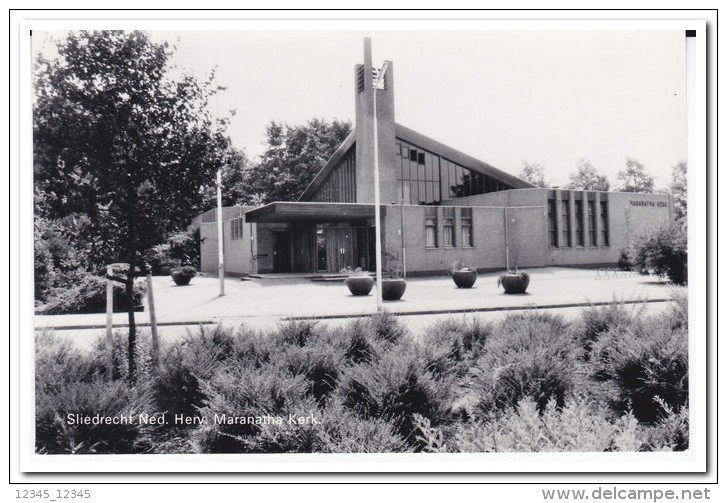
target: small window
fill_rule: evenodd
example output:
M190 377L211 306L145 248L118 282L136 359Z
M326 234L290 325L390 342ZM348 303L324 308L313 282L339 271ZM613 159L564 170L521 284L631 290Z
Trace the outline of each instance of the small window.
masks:
M558 245L557 223L556 206L556 199L548 199L548 221L549 243L551 247L557 247Z
M584 241L583 202L582 200L575 200L575 222L576 246L584 246Z
M461 238L463 247L473 247L472 236L472 208L461 208Z
M589 246L596 246L596 223L595 200L588 200L588 226Z
M418 164L425 165L425 155L423 152L419 152L418 155L417 160Z
M238 240L243 238L243 219L242 218L238 219L231 220L231 240Z
M561 202L561 211L562 221L561 225L562 231L562 246L567 247L572 247L571 237L570 216L570 201L567 199L562 199Z
M608 201L601 201L600 204L601 213L600 211L601 221L601 246L609 246L609 226L608 205Z
M435 248L438 246L437 241L437 224L436 207L430 207L425 209L425 226L426 248Z
M418 154L417 150L412 148L409 152L410 157L410 161L418 162Z

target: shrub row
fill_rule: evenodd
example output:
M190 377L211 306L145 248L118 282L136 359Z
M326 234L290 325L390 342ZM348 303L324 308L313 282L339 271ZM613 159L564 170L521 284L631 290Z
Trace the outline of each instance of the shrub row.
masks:
M52 290L49 295L44 314L61 314L100 313L106 311L106 296L107 280L103 277L87 273L79 277L76 284L69 288L57 288ZM113 294L114 312L126 312L128 304L124 284L113 282ZM134 307L141 305L146 292L146 283L142 280L137 280L134 285L133 296L133 303Z
M676 298L668 311L655 317L619 304L584 309L581 317L570 322L557 315L536 311L510 315L496 323L454 318L436 324L414 339L391 313L352 321L338 328L307 322L288 323L265 332L248 328L202 327L164 348L161 371L153 373L148 360L147 338L141 337L139 357L140 381L133 389L124 384L126 368L123 335L117 335L116 382L103 382L103 344L84 354L53 334L40 334L36 341L37 452L187 452L210 453L267 452L428 452L675 450L688 448L688 391L686 298ZM140 411L167 415L165 427L121 426L114 430L70 427L63 418L69 413L133 414ZM176 417L193 418L188 422L173 422Z

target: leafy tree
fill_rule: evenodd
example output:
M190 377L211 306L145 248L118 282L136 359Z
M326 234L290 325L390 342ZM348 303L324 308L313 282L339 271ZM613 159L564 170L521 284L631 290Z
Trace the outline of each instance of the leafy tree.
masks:
M135 378L134 357L136 342L136 332L133 308L133 275L141 267L143 254L172 232L184 228L190 216L201 210L202 197L199 188L211 180L229 148L229 140L224 135L225 121L213 121L207 109L208 100L220 89L213 85L214 71L203 82L187 74L175 79L169 76L171 50L166 43L154 43L146 33L117 31L79 31L70 33L58 45L58 57L50 61L40 56L35 65L34 163L36 186L41 194L35 214L57 220L73 214L85 215L89 222L85 230L89 239L89 268L99 274L109 262L126 262L131 270L124 284L128 301L130 380Z
M524 160L522 162L523 167L518 175L518 177L538 187L547 187L548 185L545 179L544 172L544 167L538 163L531 163Z
M296 201L331 156L351 131L351 122L334 120L330 123L322 119L312 119L304 125L291 126L273 121L266 127L267 139L267 149L261 157L260 163L245 173L246 176L242 184L248 192L257 196L257 201L264 203L275 201ZM245 196L240 200L247 201L249 196Z
M570 174L570 182L566 188L576 190L584 190L607 191L611 188L607 176L599 174L588 159L583 158L578 160L577 168L576 172Z
M254 166L244 150L230 147L225 156L225 164L222 169L222 198L224 206L241 205L254 205L259 204L259 197L254 193L249 179ZM216 177L213 183L209 183L201 188L204 209L215 208L217 203L216 194Z
M673 196L674 200L675 216L677 220L686 220L687 214L687 165L685 161L681 161L672 168L672 181L670 185L670 190Z
M628 157L626 159L626 168L618 173L617 177L620 183L619 190L623 192L646 193L650 193L654 192L654 177L648 174L645 169L644 165L635 159Z

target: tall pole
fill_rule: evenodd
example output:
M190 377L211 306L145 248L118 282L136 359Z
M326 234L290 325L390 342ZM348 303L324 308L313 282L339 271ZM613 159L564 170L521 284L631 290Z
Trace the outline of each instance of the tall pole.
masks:
M504 224L505 244L506 264L506 268L509 273L510 270L510 258L509 251L508 228L508 207L504 207Z
M373 132L374 140L373 144L374 150L374 193L375 215L375 225L376 229L375 236L376 270L376 278L377 290L376 299L378 312L383 311L382 284L381 245L381 226L380 203L379 170L378 131L377 107L376 102L377 90L379 83L383 81L387 67L385 63L380 71L376 82L373 87Z
M402 195L400 208L401 220L400 224L401 228L400 230L401 236L402 259L403 277L406 278L406 251L404 231L404 200Z
M224 243L223 234L222 201L222 176L221 169L218 169L217 174L217 217L218 239L218 257L219 279L219 289L220 291L219 296L225 296L224 287Z

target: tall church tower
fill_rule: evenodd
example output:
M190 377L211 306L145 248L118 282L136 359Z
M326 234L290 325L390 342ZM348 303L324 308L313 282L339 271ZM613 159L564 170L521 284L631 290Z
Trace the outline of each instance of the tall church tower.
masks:
M376 104L376 115L378 135L380 190L381 204L385 205L399 202L400 196L398 192L398 171L396 151L394 103L394 70L392 61L385 61L387 68L383 81L374 86L380 70L372 66L371 38L364 38L364 63L355 66L355 93L356 175L356 202L361 203L374 203L374 100Z

